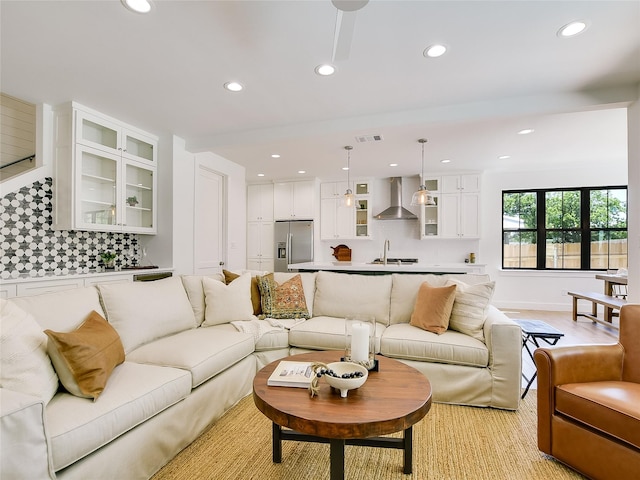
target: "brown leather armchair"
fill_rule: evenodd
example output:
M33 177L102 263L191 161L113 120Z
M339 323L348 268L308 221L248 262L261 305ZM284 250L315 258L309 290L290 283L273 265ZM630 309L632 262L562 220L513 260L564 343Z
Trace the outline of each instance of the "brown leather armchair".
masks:
M537 403L538 407L538 449L592 479L640 479L640 304L623 306L620 312L619 344L574 346L538 349L533 353L538 373Z

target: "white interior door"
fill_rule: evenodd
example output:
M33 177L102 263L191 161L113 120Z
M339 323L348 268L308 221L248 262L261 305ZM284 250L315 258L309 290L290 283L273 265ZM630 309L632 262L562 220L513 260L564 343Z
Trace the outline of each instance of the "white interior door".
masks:
M224 249L223 234L225 211L225 206L223 201L224 177L202 165L196 165L195 182L194 229L194 273L203 275L221 272L224 260Z

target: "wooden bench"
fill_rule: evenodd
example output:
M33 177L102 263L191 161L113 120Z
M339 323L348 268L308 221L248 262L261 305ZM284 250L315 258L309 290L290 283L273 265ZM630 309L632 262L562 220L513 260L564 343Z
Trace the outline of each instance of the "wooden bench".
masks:
M616 326L612 325L612 312L614 309L618 310L627 303L625 299L594 292L568 292L568 295L573 296L573 321L577 321L577 316L583 316L591 319L592 321L617 328ZM592 304L592 308L591 313L578 313L578 300L580 299L590 301ZM597 315L597 307L599 304L604 306L604 319L599 318Z

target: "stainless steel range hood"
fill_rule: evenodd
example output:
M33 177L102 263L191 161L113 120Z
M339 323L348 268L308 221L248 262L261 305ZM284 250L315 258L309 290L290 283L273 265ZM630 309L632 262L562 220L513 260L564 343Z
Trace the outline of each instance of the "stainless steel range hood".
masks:
M401 219L414 220L418 217L402 206L402 177L392 177L388 179L390 186L390 206L386 209L374 217L374 218L382 220L396 220Z

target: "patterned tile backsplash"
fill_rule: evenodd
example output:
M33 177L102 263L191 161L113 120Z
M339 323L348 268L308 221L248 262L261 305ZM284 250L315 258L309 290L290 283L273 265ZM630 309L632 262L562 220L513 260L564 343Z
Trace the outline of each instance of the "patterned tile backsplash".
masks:
M88 273L101 266L100 253L109 250L115 252L117 256L115 263L116 267L135 265L139 252L138 235L125 233L51 230L52 178L48 177L40 182L35 182L5 196L0 200L0 279Z

